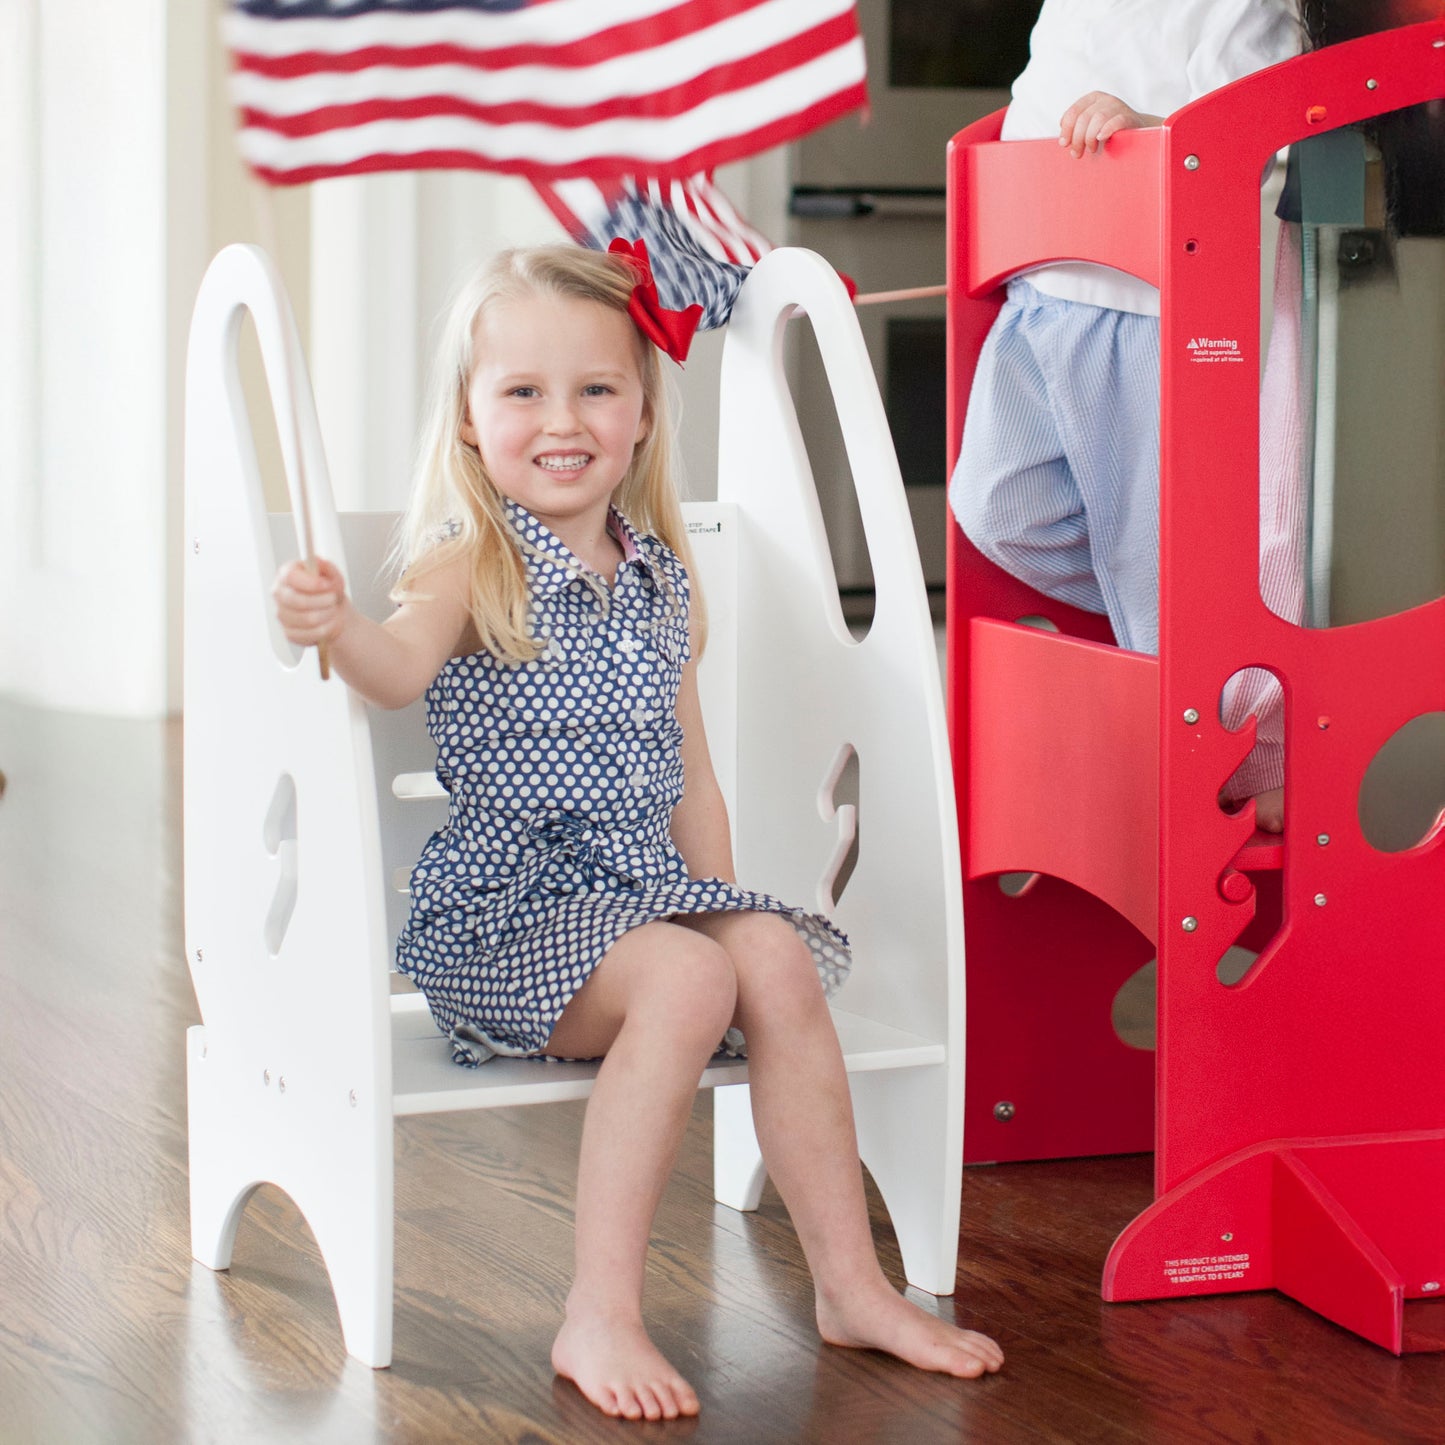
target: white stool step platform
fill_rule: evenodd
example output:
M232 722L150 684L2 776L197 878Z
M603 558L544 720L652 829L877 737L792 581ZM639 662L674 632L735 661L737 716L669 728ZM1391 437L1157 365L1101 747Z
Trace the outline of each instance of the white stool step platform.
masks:
M403 993L392 997L393 1110L397 1116L583 1099L590 1094L597 1070L596 1063L497 1058L474 1070L453 1064L449 1044L439 1033L420 994ZM943 1045L834 1008L833 1015L849 1073L938 1065L946 1061ZM705 1069L700 1088L747 1083L746 1059L720 1057Z

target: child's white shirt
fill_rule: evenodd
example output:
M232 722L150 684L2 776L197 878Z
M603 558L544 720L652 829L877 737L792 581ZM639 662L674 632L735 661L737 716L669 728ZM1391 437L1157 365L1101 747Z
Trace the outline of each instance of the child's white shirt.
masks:
M1294 0L1046 0L1030 39L1030 62L1015 82L1001 137L1005 140L1058 137L1060 117L1071 104L1094 90L1116 95L1139 113L1164 117L1212 90L1300 53L1302 34ZM1132 276L1100 266L1066 262L1028 272L1028 281L1046 294L1135 313L1158 315L1158 289Z

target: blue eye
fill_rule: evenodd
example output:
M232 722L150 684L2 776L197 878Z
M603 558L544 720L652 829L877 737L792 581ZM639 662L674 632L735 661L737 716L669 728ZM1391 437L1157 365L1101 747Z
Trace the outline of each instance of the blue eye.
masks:
M588 396L607 395L612 394L613 390L610 386L599 383L589 385L584 388L584 395Z
M535 387L528 385L523 385L512 388L507 395L523 399L530 399L538 394Z

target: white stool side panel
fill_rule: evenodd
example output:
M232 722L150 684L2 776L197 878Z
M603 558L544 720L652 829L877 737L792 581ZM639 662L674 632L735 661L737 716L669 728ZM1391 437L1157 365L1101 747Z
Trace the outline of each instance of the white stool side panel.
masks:
M910 517L882 405L851 302L831 266L809 251L772 251L750 274L732 314L723 360L719 472L719 499L736 503L742 520L738 582L738 798L734 824L740 881L826 910L826 874L846 839L846 819L831 797L829 783L850 748L858 755L858 863L833 914L854 943L855 970L836 1000L841 1008L946 1046L946 1064L932 1075L930 1104L890 1109L924 1086L912 1079L901 1095L885 1073L853 1079L861 1152L884 1193L906 1246L910 1280L933 1291L953 1272L962 1163L963 965L961 875L951 768L933 631ZM799 305L817 334L857 491L877 588L875 614L867 637L855 643L843 622L819 501L782 366L782 330ZM932 1215L914 1220L904 1202L915 1190L928 1192Z
M187 957L205 1025L193 1057L192 1169L203 1176L198 1193L213 1211L265 1179L285 1189L305 1214L329 1263L348 1338L364 1338L373 1364L389 1358L392 1194L392 1136L384 916L369 736L363 708L339 680L321 682L314 653L293 661L279 635L269 594L274 558L235 357L244 312L256 323L295 507L300 487L291 440L294 407L306 456L317 551L345 565L304 365L279 277L259 249L233 246L216 257L197 298L188 357L186 440L185 841ZM227 1229L213 1218L192 1220L198 1243ZM385 1323L375 1320L380 1292L373 1278L384 1265ZM281 348L289 349L296 394L286 393Z
M931 1039L960 1039L962 950L960 867L951 772L935 643L909 515L886 422L851 304L830 266L810 252L781 248L752 270L733 313L723 362L720 494L737 504L742 521L738 586L739 746L738 856L744 883L816 904L819 879L837 841L838 823L819 794L841 747L851 745L859 754L859 862L835 915L855 941L860 965L839 999L843 1006ZM878 590L874 620L866 639L854 643L843 623L818 500L781 365L781 330L793 305L803 305L818 334L859 495Z

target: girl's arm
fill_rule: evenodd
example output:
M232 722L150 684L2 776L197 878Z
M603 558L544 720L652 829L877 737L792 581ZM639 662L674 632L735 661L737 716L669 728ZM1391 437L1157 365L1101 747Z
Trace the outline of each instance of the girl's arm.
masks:
M683 729L682 756L684 771L683 795L673 812L670 833L693 878L717 878L734 883L735 873L727 811L711 763L703 724L694 659L683 668L675 716ZM699 640L694 635L693 648L695 657Z
M282 568L272 589L278 617L287 639L299 647L329 642L331 664L347 684L373 704L387 709L404 707L420 696L455 650L469 622L467 558L461 554L425 575L428 600L406 602L380 625L362 615L349 600L340 571L329 561L319 560L314 574L299 561Z

